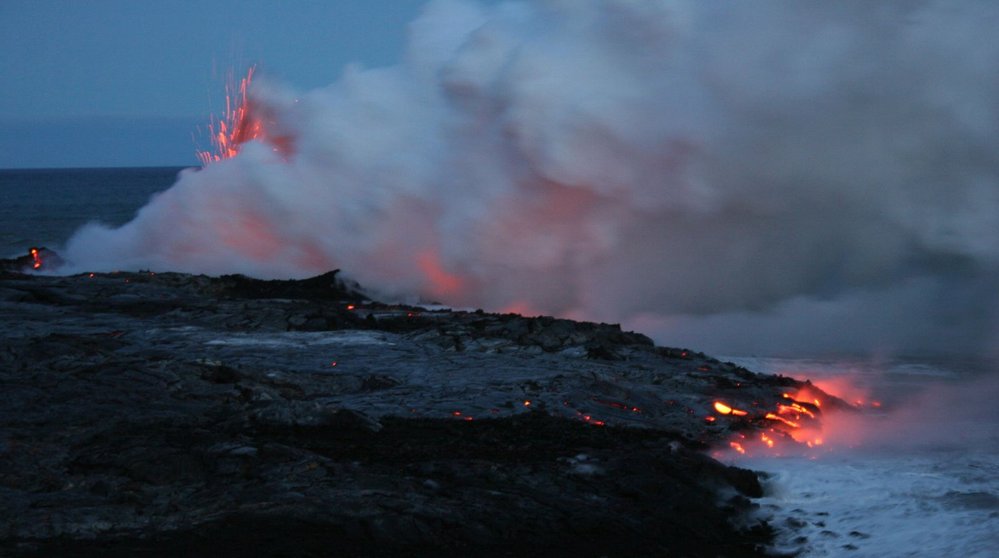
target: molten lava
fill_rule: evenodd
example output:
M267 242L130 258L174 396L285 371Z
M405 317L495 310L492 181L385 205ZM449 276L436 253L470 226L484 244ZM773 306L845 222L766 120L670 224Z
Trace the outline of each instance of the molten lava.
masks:
M256 138L262 135L263 128L260 122L253 117L248 93L255 69L251 67L244 78L240 80L238 87L230 81L226 86L225 111L221 117L213 116L208 126L211 137L213 151L200 151L196 154L203 165L235 156L239 152L242 143Z
M748 412L740 409L733 408L719 401L715 401L714 406L715 410L723 415L744 416L748 415Z
M30 250L30 254L32 258L32 268L36 270L41 269L43 263L41 258L39 249L32 247Z
M752 403L760 411L751 413L736 408L722 401L714 401L712 405L715 414L704 418L710 423L720 424L724 418L730 420L738 417L740 421L732 423L732 429L737 431L726 443L729 450L741 455L783 455L791 453L811 452L826 444L823 428L829 428L830 413L847 412L851 409L859 409L867 405L879 407L879 402L866 403L860 399L854 399L854 403L849 404L809 383L792 392L783 393L780 399L769 404ZM754 426L758 433L750 435L746 429Z
M250 95L250 89L256 67L250 67L245 77L240 80L238 86L230 75L226 88L225 111L221 117L212 116L208 127L212 146L211 150L197 151L196 155L203 165L233 157L240 152L244 143L253 140L266 141L271 145L274 151L286 156L291 152L291 137L269 133L266 126L265 110L254 102Z

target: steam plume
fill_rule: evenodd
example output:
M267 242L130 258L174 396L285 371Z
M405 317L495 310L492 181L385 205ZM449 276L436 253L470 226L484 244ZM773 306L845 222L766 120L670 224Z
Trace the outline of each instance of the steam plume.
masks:
M250 142L236 158L180 174L179 181L118 230L90 224L70 239L66 255L82 269L143 268L298 278L339 266L363 284L397 295L416 293L456 305L520 309L601 320L646 320L674 339L701 342L761 318L768 336L810 331L808 338L850 343L855 335L900 351L942 339L958 350L986 350L999 340L999 267L999 42L993 38L999 6L987 1L730 3L638 0L556 0L485 5L459 0L436 0L411 24L407 52L400 66L376 69L348 68L335 84L301 94L265 81L251 93L277 136L290 137L294 152L285 157L264 143ZM750 335L762 350L780 350L780 344Z

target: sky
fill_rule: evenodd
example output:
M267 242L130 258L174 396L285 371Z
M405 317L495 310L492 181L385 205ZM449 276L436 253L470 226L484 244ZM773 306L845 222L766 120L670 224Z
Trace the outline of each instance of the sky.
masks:
M220 106L227 72L257 64L259 71L302 91L333 83L348 64L359 63L366 67L389 66L401 57L408 23L417 16L427 0L326 0L322 1L222 0L207 2L188 0L133 1L129 0L2 0L0 10L0 168L23 168L194 165L197 139L204 147L208 140L197 133Z
M834 350L900 352L999 350L999 89L999 4L986 0L906 2L704 2L697 0L534 0L521 2L396 0L173 2L0 0L0 167L197 165L195 132L220 111L226 73L256 64L262 76L255 103L268 118L265 134L230 160L185 174L126 227L80 229L63 255L85 269L157 269L284 278L343 268L368 288L402 297L415 293L451 304L613 321L711 350L697 339L740 353ZM384 71L344 71L354 62Z

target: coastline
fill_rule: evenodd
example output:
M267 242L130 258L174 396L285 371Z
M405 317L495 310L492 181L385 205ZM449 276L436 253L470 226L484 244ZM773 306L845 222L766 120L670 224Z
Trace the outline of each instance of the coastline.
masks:
M750 516L761 490L756 473L719 463L706 455L707 448L748 425L705 422L703 414L715 395L740 404L779 395L794 379L760 375L688 350L655 347L648 338L607 324L388 305L368 300L357 286L341 282L335 272L302 281L260 281L238 276L210 277L171 273L108 273L55 277L0 271L0 312L4 317L0 451L0 482L7 504L0 520L0 546L18 556L227 554L244 549L266 554L324 555L336 547L338 555L616 555L625 554L763 556L774 530Z

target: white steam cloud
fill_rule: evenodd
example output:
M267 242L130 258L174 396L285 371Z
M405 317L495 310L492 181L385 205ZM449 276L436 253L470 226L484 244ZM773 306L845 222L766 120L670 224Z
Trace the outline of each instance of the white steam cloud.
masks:
M286 158L264 143L250 142L236 158L187 172L119 230L90 224L70 239L65 255L80 269L142 268L300 278L337 267L367 286L393 294L413 293L455 304L657 325L664 340L706 344L739 331L760 351L854 344L864 349L907 350L943 342L951 349L989 351L999 340L999 45L995 37L999 3L945 0L908 2L568 0L502 3L488 7L466 0L436 0L411 25L407 52L400 66L378 69L348 68L337 83L302 94L263 82L252 93L269 118L269 133L291 136L294 151Z

